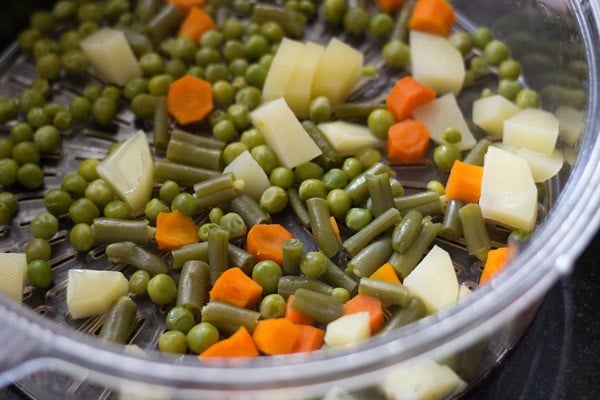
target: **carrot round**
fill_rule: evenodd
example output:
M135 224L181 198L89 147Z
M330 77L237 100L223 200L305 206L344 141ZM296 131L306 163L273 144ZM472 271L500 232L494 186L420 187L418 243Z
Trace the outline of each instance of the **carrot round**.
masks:
M370 317L370 329L372 334L378 331L382 326L384 322L383 307L381 302L379 299L369 296L359 294L348 300L344 305L344 315L348 315L363 312L368 312Z
M216 280L210 292L210 299L215 300L222 301L236 306L245 308L254 306L260 300L262 293L262 287L248 276L238 267L233 267L224 271Z
M386 106L391 113L395 116L397 121L401 121L409 117L414 109L428 103L436 98L436 94L434 90L423 85L411 76L406 76L396 82L386 99Z
M227 338L219 341L210 346L199 355L199 359L203 359L217 357L255 357L259 355L258 350L251 336L248 332L245 327L241 326L234 334Z
M429 144L430 134L426 125L417 120L410 119L406 119L391 126L388 131L387 148L387 157L389 162L393 164L406 164L415 163L421 160L424 156Z
M293 294L288 296L286 305L285 318L289 319L292 322L299 325L311 325L315 322L313 319L302 313L291 306L291 303L293 299L294 295Z
M277 263L281 266L283 265L283 254L282 245L286 240L294 238L294 235L281 225L277 224L255 224L248 232L246 239L246 250L255 256L258 261L267 260L271 260Z
M173 250L188 244L196 243L199 241L198 228L196 224L192 218L184 214L178 210L174 210L170 212L162 212L158 214L156 222L155 240L159 249L164 250Z
M292 353L307 352L318 350L322 347L324 338L325 332L324 330L310 325L297 325L298 329L298 335L293 347L292 349Z
M485 264L480 278L479 285L486 283L490 278L494 276L501 271L508 262L512 256L511 251L509 247L501 247L496 249L488 251L487 259Z
M408 24L410 29L419 30L443 36L448 36L451 28L455 22L456 18L453 6L446 0L417 0Z
M288 319L284 318L275 318L275 319L258 320L252 336L258 350L264 354L275 355L287 354L291 353L297 338L299 329L295 324Z
M390 263L385 263L380 267L372 274L368 277L371 279L379 280L397 284L401 283L401 282L392 264Z
M217 26L211 16L203 11L196 7L191 7L186 17L180 26L178 36L187 38L195 42L197 42L204 33L209 30L215 29Z
M447 200L457 199L472 203L478 203L481 191L481 185L483 174L483 167L465 163L459 160L456 160L451 168L445 189L445 196Z
M190 75L185 75L175 81L170 85L167 97L167 105L169 113L182 125L202 121L213 109L212 85L207 81Z

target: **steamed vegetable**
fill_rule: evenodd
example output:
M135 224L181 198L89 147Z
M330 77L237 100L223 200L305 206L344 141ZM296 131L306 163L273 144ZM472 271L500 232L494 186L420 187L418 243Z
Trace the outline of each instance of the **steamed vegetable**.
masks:
M366 147L381 148L386 144L383 141L374 136L366 126L339 120L338 121L326 122L318 124L318 128L323 132L326 137L340 156L347 156L356 154L361 149Z
M305 49L305 45L298 41L287 38L283 38L279 45L278 49L274 56L263 86L262 95L262 99L265 103L283 97L292 80L296 69L303 62L310 61L303 58L303 53ZM302 83L305 87L309 85L310 81Z
M167 107L169 112L179 123L183 125L201 121L213 110L213 103L212 86L208 81L189 75L185 75L169 85L167 100Z
M517 149L524 148L543 154L548 155L554 151L559 132L559 121L552 113L538 109L525 109L505 120L503 134L503 144Z
M156 227L155 238L158 248L164 250L172 250L190 244L198 242L198 228L194 220L180 211L176 209L168 213L163 212L159 213L156 222Z
M309 114L309 106L312 96L312 83L316 76L316 72L321 56L324 51L323 46L312 42L307 42L304 46L299 58L300 62L297 64L285 90L284 97L289 106L299 118L306 118Z
M520 111L520 108L504 97L500 95L492 95L492 96L480 98L473 102L472 114L473 122L478 126L495 138L501 138L503 133L504 121L511 117Z
M68 274L67 295L67 305L69 313L73 319L88 317L101 314L110 310L114 302L122 296L128 294L129 286L127 278L120 271L108 271L71 269Z
M409 118L395 124L390 127L388 131L387 146L387 157L389 162L393 164L408 164L421 162L424 157L427 149L429 145L430 133L427 127L423 122Z
M22 300L27 274L27 258L25 253L0 253L0 289L3 293L16 301L21 302Z
M345 315L327 324L326 331L324 338L324 342L329 346L334 347L351 345L356 344L370 337L370 316L368 311L361 312Z
M257 260L273 260L281 266L283 263L283 251L282 247L284 242L294 238L294 235L281 225L277 224L256 224L250 229L246 238L246 245L247 249L250 253L254 254Z
M254 199L259 200L263 192L270 184L268 177L260 166L247 150L239 155L228 165L224 168L223 173L233 173L236 178L242 180L244 183L244 192Z
M413 9L408 25L410 29L423 31L447 37L456 20L456 18L452 4L444 0L417 0Z
M413 110L436 99L436 93L431 89L423 85L409 75L396 82L386 99L386 108L393 113L397 121L401 121L409 117Z

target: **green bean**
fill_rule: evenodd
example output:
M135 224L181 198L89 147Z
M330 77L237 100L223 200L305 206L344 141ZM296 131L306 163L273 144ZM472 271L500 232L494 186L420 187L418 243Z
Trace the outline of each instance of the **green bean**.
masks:
M321 293L326 295L330 294L333 287L326 283L319 280L299 275L286 275L279 278L277 293L284 297L286 299L291 295L301 288Z
M443 237L452 240L456 240L462 236L462 226L459 215L459 210L465 205L464 201L457 199L452 199L447 202L444 217L440 234Z
M343 315L344 306L342 302L328 294L324 294L319 292L303 288L299 288L295 292L290 305L294 309L309 317L315 321L323 323L328 323L338 318Z
M179 280L176 305L180 306L184 306L190 310L195 316L199 316L202 308L207 301L208 297L208 291L210 276L209 266L206 262L199 260L191 260L184 263Z
M194 193L196 197L200 199L204 197L221 191L227 189L233 188L234 184L234 173L225 173L198 183L194 185Z
M259 203L251 197L246 194L241 194L233 199L230 204L231 210L240 215L249 229L255 225L258 224L271 222L271 218L269 214L261 208Z
M403 253L394 252L388 261L394 268L402 280L414 269L441 229L441 223L424 223L419 235L413 242L409 248Z
M160 257L142 248L133 242L128 241L110 243L106 248L106 253L109 260L115 263L124 263L146 271L154 275L157 274L166 274L168 271L168 264Z
M208 242L199 242L201 243L196 243L185 245L177 249L171 250L172 266L173 269L178 269L182 268L186 261L198 260L208 262Z
M396 208L390 208L372 221L365 227L351 236L342 243L343 248L352 256L355 256L358 252L367 246L369 242L377 236L398 223L401 219L401 214Z
M395 208L404 214L412 210L418 211L423 215L428 215L443 214L443 205L438 194L431 191L426 191L424 192L419 192L414 194L397 197L394 200Z
M408 35L409 31L408 24L415 4L415 0L411 0L404 3L402 7L397 13L396 21L390 36L390 40L398 40L404 43L408 43Z
M372 201L371 211L375 217L380 215L389 209L395 206L388 174L367 175L366 180L369 196Z
M158 43L164 39L168 34L172 30L179 26L183 18L183 13L175 4L165 4L147 23L145 29L145 33L149 35L153 39L155 43Z
M122 27L117 28L123 32L129 44L135 55L140 56L144 54L152 51L154 47L152 43L147 36L133 29Z
M469 254L474 255L481 261L486 261L488 252L491 246L490 241L485 222L482 215L480 206L475 203L469 203L459 209L458 213L463 230L463 235Z
M374 273L377 269L387 261L392 254L393 250L390 237L385 237L372 242L355 255L347 264L347 268L346 272L359 277L368 277Z
M335 264L332 260L328 259L327 262L327 268L319 278L321 280L327 283L335 288L342 288L348 291L349 294L354 294L358 286L358 282L353 279L350 275L345 273L339 266Z
M283 257L283 261L282 270L285 275L297 275L300 270L300 260L302 256L304 246L302 242L296 238L285 240L282 245Z
M223 272L229 267L229 250L228 246L230 233L228 231L220 229L216 229L208 231L208 263L210 267L210 276L211 284L213 284L221 274Z
M350 181L345 189L350 195L354 205L359 205L367 199L369 195L366 179L366 175L375 175L385 173L391 178L395 174L388 166L380 162L379 162L361 173Z
M154 103L154 121L153 128L154 132L153 137L153 147L161 151L167 149L167 145L170 144L168 129L168 124L169 120L167 108L167 101L165 96L156 96Z
M260 23L271 21L278 23L291 38L298 38L302 36L306 25L306 19L304 15L298 12L286 9L275 5L260 3L255 5L251 19L253 22Z
M330 219L331 217L328 204L325 199L315 197L307 200L306 204L307 206L312 234L320 250L329 258L336 254L342 246L337 236L333 230Z
M100 245L104 245L115 242L130 241L140 245L148 245L153 238L155 229L148 224L148 221L142 220L131 220L111 218L96 218L93 222L92 227L94 232L95 244Z
M410 298L409 289L404 285L397 283L393 283L381 280L366 278L361 278L358 287L358 294L374 297L386 304L394 305L398 305L403 308L407 305Z
M205 148L198 146L191 146L187 143L171 138L168 143L166 155L167 159L174 162L201 168L205 168L211 170L221 170L221 151L215 149Z
M312 121L306 120L301 123L305 130L319 148L321 150L321 154L314 161L325 169L330 169L340 165L342 161L342 157L338 153L321 130Z
M464 163L475 165L483 166L483 162L485 153L486 153L488 148L491 144L490 140L484 139L480 139L475 145L465 156L463 160Z
M288 196L288 203L294 214L298 219L301 224L305 227L310 227L310 219L308 211L305 202L299 197L298 190L294 187L292 187L287 190Z
M166 160L156 160L154 164L154 178L156 182L163 182L167 180L173 180L183 186L191 187L195 184L202 181L219 176L220 172L213 170L181 164Z
M390 318L384 326L377 334L383 335L389 333L395 329L399 328L417 320L425 316L427 312L424 302L416 297L411 297L408 301L407 305L403 308L398 309Z
M422 215L417 211L412 210L407 213L399 224L394 229L391 240L393 249L399 253L405 252L419 235L422 228Z
M378 109L385 108L385 104L379 102L368 101L364 102L340 103L332 105L333 113L338 119L345 120L356 120L362 122L366 122L371 112Z
M137 313L137 304L127 296L121 296L108 313L102 326L99 336L99 339L115 343L125 344L134 326Z
M202 321L211 323L221 331L232 333L236 331L240 326L244 326L249 332L253 332L257 322L260 317L260 313L258 312L217 301L211 301L202 307L201 316Z
M242 269L245 273L250 274L252 270L252 268L256 262L255 256L243 249L229 242L228 248L229 252L229 261L230 265L234 265Z

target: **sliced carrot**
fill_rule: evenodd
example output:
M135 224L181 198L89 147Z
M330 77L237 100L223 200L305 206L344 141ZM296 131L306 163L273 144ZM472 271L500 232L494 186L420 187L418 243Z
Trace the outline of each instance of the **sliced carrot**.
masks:
M274 319L267 319L258 321L252 335L252 337L259 351L265 354L274 355L288 354L292 352L293 348L298 336L299 330L297 325L285 318L276 318Z
M420 121L411 119L406 119L391 126L388 131L387 148L387 157L389 162L393 164L409 164L418 162L424 157L429 144L430 134L426 125Z
M195 7L199 7L205 4L205 0L167 0L168 3L176 5L179 8L185 12L189 11L191 8Z
M337 225L337 221L334 216L330 216L330 224L333 232L335 236L340 243L342 242L341 236L338 224Z
M370 318L370 329L372 334L378 331L384 323L383 307L380 300L376 298L359 294L348 300L344 305L344 315L348 315L368 311Z
M283 263L283 254L282 245L284 241L294 238L294 235L281 225L277 224L255 224L248 232L246 239L246 250L255 256L258 261L267 260L271 260L277 263L281 266Z
M233 267L224 271L216 280L210 292L210 299L222 301L236 306L245 308L254 306L260 300L262 293L262 287L248 276L238 267Z
M417 0L408 24L410 29L419 30L443 36L448 36L451 28L456 21L456 18L453 6L446 0Z
M162 212L157 215L156 223L155 240L159 249L164 250L173 250L187 244L197 243L199 241L198 228L196 224L192 218L184 214L178 210L174 210L170 212Z
M210 346L198 356L201 359L216 357L254 357L259 356L259 352L251 336L245 327L241 326L234 334L227 338L219 341Z
M487 259L485 264L480 278L479 285L486 283L490 278L494 276L501 271L511 258L513 253L509 247L501 247L499 248L488 251Z
M318 350L322 347L324 339L325 331L322 329L309 325L297 325L298 329L298 336L292 350L293 353L304 352L308 352Z
M400 6L406 1L404 0L375 0L375 1L378 6L382 11L389 12L394 11L400 8Z
M445 189L445 196L447 200L458 199L472 203L478 203L481 191L481 185L483 174L483 167L465 163L459 160L456 160L451 168Z
M285 318L289 319L292 322L299 325L312 325L314 321L309 317L292 307L291 308L291 303L294 295L293 294L288 297L287 301L286 306Z
M211 16L203 11L196 7L191 7L186 17L180 26L178 36L187 38L195 42L197 42L203 34L207 31L215 29L217 26Z
M386 107L391 111L399 122L409 117L414 109L435 99L436 95L435 91L423 85L411 76L407 76L397 81L386 99Z
M190 75L186 75L174 81L170 86L167 97L167 105L169 113L182 125L202 121L213 109L213 104L212 87L210 82L204 80Z
M392 264L388 263L385 263L374 272L369 278L371 279L384 281L392 283L401 283L401 282Z

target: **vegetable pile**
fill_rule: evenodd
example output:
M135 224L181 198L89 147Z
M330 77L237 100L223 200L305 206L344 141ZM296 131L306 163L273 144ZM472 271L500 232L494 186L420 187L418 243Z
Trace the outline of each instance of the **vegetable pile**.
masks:
M483 26L470 33L456 29L453 6L444 0L379 0L372 4L334 0L291 0L280 6L248 2L139 0L133 5L127 0L88 1L59 0L51 11L33 12L30 27L19 35L18 44L35 62L38 77L18 98L0 98L0 121L10 128L10 137L0 137L0 224L8 224L18 209L17 197L8 191L45 190L46 212L31 219L31 237L20 254L0 254L0 288L20 302L27 279L39 291L53 286L51 243L62 221L68 221L70 244L81 253L104 247L108 263L131 266L136 271L70 269L66 297L71 319L107 314L99 336L104 340L128 344L136 321L136 301L147 297L166 313L164 330L156 346L164 353L197 353L199 358L280 355L355 344L377 334L384 334L456 303L471 290L459 282L450 255L440 242L464 243L469 254L484 265L480 285L491 280L511 258L513 240L526 240L535 228L544 183L562 169L562 152L556 148L559 130L557 117L540 109L537 93L521 86L519 62L511 58L508 47ZM85 124L109 130L117 114L128 107L141 130L111 147L103 159L87 159L63 178L60 187L45 187L41 162L60 151L61 135L74 134ZM365 63L363 53L336 36L322 44L302 39L317 18L345 37L381 43L382 68L395 78L381 98L355 100L353 89L369 84L380 71ZM397 167L424 165L431 160L440 177L414 189L395 178ZM64 104L52 101L54 83L87 74L100 79ZM472 104L472 121L467 121L456 97L494 72L497 76ZM488 237L491 224L504 227L506 243L500 247Z

